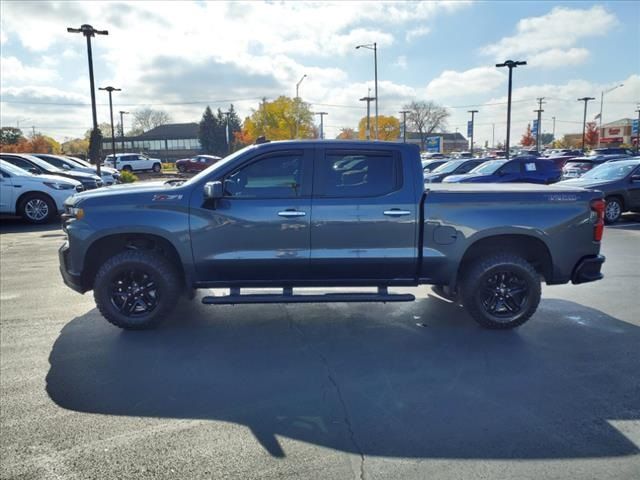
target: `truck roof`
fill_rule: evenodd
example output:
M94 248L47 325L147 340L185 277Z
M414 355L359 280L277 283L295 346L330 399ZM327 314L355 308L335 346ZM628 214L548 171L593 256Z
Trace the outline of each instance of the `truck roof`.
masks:
M337 139L328 140L308 139L310 140L300 139L302 140L293 140L271 141L255 145L255 148L266 149L270 147L295 146L305 145L324 146L329 145L333 147L338 146L345 149L354 148L362 149L363 148L374 150L378 147L386 148L390 147L413 150L417 153L420 151L418 145L393 141L383 141L351 140L335 140Z
M434 183L429 185L424 191L445 192L483 193L492 192L526 192L549 193L580 192L585 190L581 188L554 184L550 185L519 183Z

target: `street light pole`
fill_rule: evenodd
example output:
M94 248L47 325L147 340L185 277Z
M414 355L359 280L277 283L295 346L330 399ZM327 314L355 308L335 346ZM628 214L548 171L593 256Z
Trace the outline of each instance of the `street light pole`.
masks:
M471 115L471 121L470 150L471 156L473 156L474 144L474 117L475 113L478 113L478 110L471 110L467 112L472 114Z
M120 153L124 153L124 130L123 115L125 114L129 114L129 112L125 111L119 111L121 123L120 121L121 131L121 144L122 152Z
M621 87L625 85L623 84L619 84L607 90L601 92L601 97L600 112L598 117L599 119L598 141L598 147L600 147L600 140L602 136L602 122L603 106L603 102L604 94L609 93L616 89Z
M399 112L400 113L403 115L403 143L406 143L406 114L411 112L408 110L404 110Z
M367 103L367 111L366 118L367 122L366 131L366 139L370 141L370 102L374 100L374 97L369 96L365 96L367 97L360 98L360 101L366 101Z
M544 97L541 97L537 99L539 103L539 109L535 110L537 114L537 119L536 142L536 152L540 153L540 139L542 131L541 118L541 113L545 111L542 108Z
M375 106L375 139L378 140L379 139L378 120L378 80L377 57L377 43L375 42L372 44L365 44L356 46L356 49L363 48L373 50L374 54L374 84Z
M556 118L554 115L552 118L553 123L552 132L553 141L555 142L555 126Z
M226 128L225 135L226 133L227 150L227 154L228 156L231 152L230 136L229 127L229 122L231 111L227 111L222 113L226 116Z
M636 111L638 114L638 126L636 136L636 154L637 156L640 150L640 106Z
M296 113L296 127L295 138L297 139L299 136L299 104L300 100L299 95L299 87L300 85L307 76L308 75L304 74L297 83L296 86L296 96L295 100L296 110L295 115Z
M328 113L326 112L315 112L315 115L319 115L320 117L320 139L324 139L323 123L323 119L324 115L328 115Z
M594 97L583 97L578 99L578 101L584 101L584 111L583 122L582 143L582 150L584 153L585 149L585 139L586 125L587 105L588 101L592 100L596 100L595 99Z
M98 129L96 105L94 80L92 56L91 37L98 35L108 35L108 30L97 30L89 24L84 24L79 28L74 28L68 27L67 30L70 33L81 33L86 37L87 47L90 82L90 86L92 109L93 130L92 135L92 139ZM100 159L98 158L91 158L95 163L98 176L101 176ZM99 156L94 153L100 150L95 149L89 153L94 157Z
M499 68L504 67L509 68L508 93L507 118L507 122L506 143L505 147L506 153L506 159L509 159L510 139L510 129L511 109L512 87L512 70L518 66L523 65L521 66L527 65L527 61L518 61L508 60L495 66Z
M107 91L109 95L110 118L111 124L112 151L114 159L114 163L116 159L115 133L113 118L112 97L112 92L117 91L121 91L121 89L110 86L107 87L100 87L98 90Z

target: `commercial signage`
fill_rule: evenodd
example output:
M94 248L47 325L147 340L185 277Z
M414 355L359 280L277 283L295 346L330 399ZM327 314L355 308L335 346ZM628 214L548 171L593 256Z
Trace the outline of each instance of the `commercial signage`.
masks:
M621 129L619 128L608 128L607 130L609 135L619 135Z
M538 120L536 119L533 120L533 125L531 131L531 133L532 135L537 137L538 133Z
M442 153L442 136L436 136L432 137L426 137L426 151L430 153Z
M634 119L632 122L632 135L638 135L639 129L639 121L638 119Z
M472 121L468 121L467 126L467 136L469 137L473 136L473 123Z

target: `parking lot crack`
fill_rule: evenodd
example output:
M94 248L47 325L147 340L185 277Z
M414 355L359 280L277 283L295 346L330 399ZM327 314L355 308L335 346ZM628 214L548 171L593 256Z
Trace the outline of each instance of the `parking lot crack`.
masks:
M309 350L313 351L320 360L325 370L328 380L334 389L343 414L343 421L348 432L350 440L354 448L360 457L359 480L365 480L365 457L362 449L359 444L354 431L349 410L343 396L340 386L330 365L326 356L316 347L311 343L302 328L294 322L287 308L284 308L290 329L296 333L301 339L304 344Z

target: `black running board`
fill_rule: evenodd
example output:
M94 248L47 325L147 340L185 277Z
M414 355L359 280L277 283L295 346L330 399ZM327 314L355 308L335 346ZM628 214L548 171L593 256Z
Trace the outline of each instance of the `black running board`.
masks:
M226 304L267 304L290 303L327 303L346 302L350 303L357 302L409 302L415 300L415 296L411 294L389 294L386 288L382 288L376 293L338 293L316 294L308 294L294 295L290 289L284 289L283 294L240 294L238 289L232 289L231 295L219 296L207 296L202 299L202 304L213 304L217 305Z

